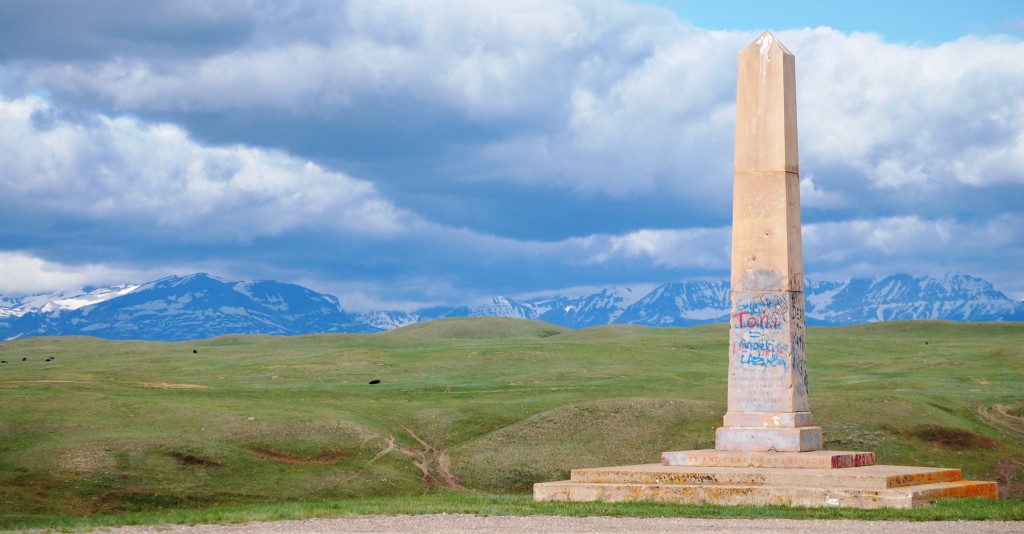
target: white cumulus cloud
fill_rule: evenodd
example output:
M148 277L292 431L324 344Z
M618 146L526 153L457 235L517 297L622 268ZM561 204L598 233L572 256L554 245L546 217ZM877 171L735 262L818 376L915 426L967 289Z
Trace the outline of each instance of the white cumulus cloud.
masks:
M585 238L568 240L567 243L581 247L586 253L587 260L594 263L605 263L611 261L635 261L648 262L654 265L676 268L696 268L712 270L728 268L730 244L728 227L714 229L687 229L673 230L643 229L621 235L598 235Z
M114 285L156 279L169 273L164 270L138 270L102 263L68 264L47 260L23 251L0 251L0 295L23 295L78 288L88 285Z
M121 57L72 63L23 62L10 66L10 78L67 94L99 99L119 110L217 113L261 109L303 116L330 116L354 107L379 107L395 101L433 108L473 121L502 125L501 134L470 147L472 176L623 197L659 189L700 203L726 190L731 166L736 53L750 42L752 34L695 29L659 9L607 1L576 0L499 3L469 1L361 1L317 5L314 11L293 13L281 6L249 10L255 35L237 46L196 57ZM933 47L888 43L875 34L847 34L823 27L779 32L779 38L796 54L802 169L818 174L818 186L834 190L833 180L859 178L882 189L1024 183L1024 61L1024 43L1009 38L967 38ZM819 172L822 167L842 171L841 176ZM293 24L279 29L283 15ZM309 26L315 34L297 31Z
M274 235L296 228L325 228L350 234L386 236L401 233L418 219L396 207L377 192L374 185L277 151L245 146L205 146L193 141L181 127L164 123L150 124L125 116L90 115L83 120L68 120L57 106L35 95L17 99L0 98L0 188L7 200L60 213L98 219L121 218L178 229L200 230L206 235L222 238L250 239L257 236Z

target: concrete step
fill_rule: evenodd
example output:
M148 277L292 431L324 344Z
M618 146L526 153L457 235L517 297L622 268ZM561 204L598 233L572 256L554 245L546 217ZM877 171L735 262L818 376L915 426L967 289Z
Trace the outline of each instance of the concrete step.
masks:
M795 469L801 468L816 469L835 469L875 465L875 456L873 452L861 451L836 451L822 450L799 452L777 452L721 451L713 449L696 450L666 452L662 453L662 463L666 465L675 465L713 467L781 467Z
M994 482L957 481L915 485L886 489L802 487L796 486L668 484L592 483L564 481L534 484L534 501L592 501L615 502L646 500L695 504L752 505L829 506L867 508L913 508L926 506L939 499L979 497L996 498L996 486Z
M643 465L593 468L571 470L571 482L586 483L673 485L742 486L793 486L817 488L885 489L924 484L961 481L960 469L877 465L839 469L800 469L753 467L707 467L669 466L658 464Z

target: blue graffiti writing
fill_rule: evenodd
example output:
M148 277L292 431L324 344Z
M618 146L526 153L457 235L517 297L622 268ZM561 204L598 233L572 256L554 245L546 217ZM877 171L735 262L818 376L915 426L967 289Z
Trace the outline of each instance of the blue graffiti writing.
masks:
M765 368L771 367L780 368L784 372L788 370L789 365L787 356L790 346L787 342L778 341L767 336L762 337L760 332L747 332L744 338L734 342L733 351L740 355L740 364Z
M740 359L741 364L764 368L773 367L781 367L784 373L788 368L788 364L784 358L780 358L778 354L773 354L768 358L752 353L742 353Z

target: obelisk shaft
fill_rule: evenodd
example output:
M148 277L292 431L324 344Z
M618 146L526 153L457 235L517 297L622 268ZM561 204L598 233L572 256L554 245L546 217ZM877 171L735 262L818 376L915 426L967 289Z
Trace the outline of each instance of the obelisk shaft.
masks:
M716 431L716 449L726 451L807 451L821 449L821 429L814 426L807 398L807 379L804 334L805 329L794 56L767 31L740 53L738 67L732 241L731 306L728 391L728 407L723 426Z

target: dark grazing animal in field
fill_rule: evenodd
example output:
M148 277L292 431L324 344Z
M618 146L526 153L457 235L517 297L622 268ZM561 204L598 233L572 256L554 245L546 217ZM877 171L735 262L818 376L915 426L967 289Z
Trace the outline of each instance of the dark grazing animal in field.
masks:
M369 382L369 384L373 385L378 384L381 382L379 379L374 379Z

